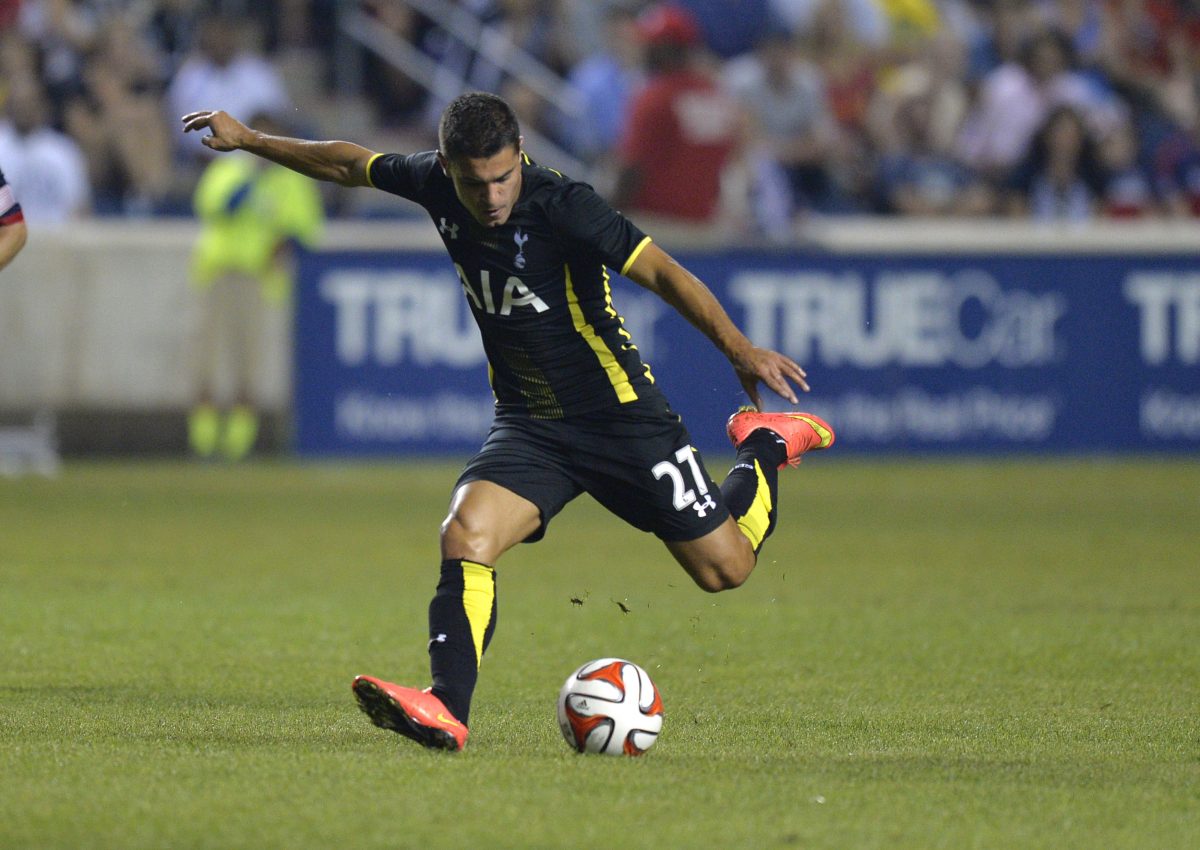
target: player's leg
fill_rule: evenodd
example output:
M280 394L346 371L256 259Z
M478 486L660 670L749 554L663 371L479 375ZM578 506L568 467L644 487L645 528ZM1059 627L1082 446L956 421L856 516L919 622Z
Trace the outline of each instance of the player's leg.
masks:
M742 532L736 520L731 515L721 526L699 538L685 541L664 541L669 551L698 586L709 592L717 592L738 587L747 579L754 568L757 556L752 544Z
M421 692L368 677L356 678L354 688L361 707L377 725L396 731L434 748L460 749L466 740L471 702L481 661L495 631L497 618L495 564L504 553L519 542L540 539L550 519L580 490L563 471L563 463L555 443L552 424L516 421L497 423L480 453L469 462L458 482L441 533L442 563L436 593L429 607L429 648L433 687Z
M730 515L720 488L712 479L678 415L663 400L650 397L610 411L593 414L574 426L577 430L576 470L590 496L631 525L659 536L697 584L712 592L739 585L753 568L755 552Z
M599 412L573 423L575 450L572 456L576 474L591 496L631 525L659 536L695 583L712 593L742 584L754 568L758 550L774 528L777 512L777 474L781 466L798 463L802 453L832 445L834 435L828 425L810 414L765 414L749 409L740 410L729 419L728 430L738 452L733 469L719 488L711 479L683 424L662 398L648 397L611 411Z
M442 562L436 592L428 608L430 664L433 686L423 691L366 676L357 677L353 688L360 706L377 726L408 736L428 747L460 750L468 735L470 706L482 659L496 628L497 612L494 564L505 551L536 533L541 525L541 512L534 503L490 481L475 480L457 486L441 535Z
M441 699L454 716L466 724L479 669L496 627L497 614L495 565L504 552L535 534L542 525L540 509L533 502L491 481L477 480L461 484L456 490L441 531L442 559L438 587L429 607L429 649L433 694Z
M828 448L834 441L833 429L820 418L808 413L760 413L750 408L742 408L730 418L727 431L737 450L735 462L720 489L731 518L719 528L699 538L685 541L667 541L668 548L698 585L711 592L738 586L746 580L753 569L763 543L775 528L778 510L778 471L787 465L798 465L805 452Z

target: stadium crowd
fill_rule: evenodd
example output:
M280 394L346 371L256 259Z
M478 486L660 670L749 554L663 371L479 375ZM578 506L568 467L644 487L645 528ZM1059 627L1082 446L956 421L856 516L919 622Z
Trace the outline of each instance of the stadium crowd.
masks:
M675 0L671 5L625 0L470 0L437 5L466 12L549 69L567 85L569 107L548 100L493 52L453 37L423 3L398 0L280 0L273 2L182 0L0 0L0 163L31 222L63 222L88 215L189 215L192 195L210 152L178 129L178 116L198 108L221 108L243 119L268 114L300 135L344 138L345 128L323 124L316 102L352 98L366 105L372 132L432 148L434 122L444 102L398 70L338 33L339 6L369 15L372 25L416 47L438 73L468 87L499 92L514 104L523 123L586 165L591 180L622 207L685 220L709 221L732 190L765 229L785 236L792 221L807 215L1017 216L1050 221L1200 215L1200 0ZM347 92L346 56L363 69Z

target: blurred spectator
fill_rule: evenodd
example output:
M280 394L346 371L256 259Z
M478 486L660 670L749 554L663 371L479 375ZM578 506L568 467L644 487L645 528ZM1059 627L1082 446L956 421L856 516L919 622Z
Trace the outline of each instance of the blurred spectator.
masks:
M291 244L311 245L320 234L325 216L316 182L289 169L241 152L217 158L206 167L195 192L195 212L203 225L192 256L192 279L202 297L202 314L194 360L197 367L196 403L189 417L189 441L196 455L207 458L219 451L229 460L240 460L253 449L258 433L257 379L262 355L260 343L264 322L282 318L291 293ZM269 134L283 134L284 126L270 117L259 113L250 125ZM222 365L232 367L233 381L223 381Z
M284 114L291 105L282 77L269 61L243 44L245 30L232 18L217 13L202 19L198 27L195 50L178 70L167 91L168 120L173 124L182 115L199 109L220 108L232 114L251 115L261 113ZM199 142L199 134L174 133L173 137L183 153L194 158L211 159L213 153Z
M770 0L740 0L736 6L736 13L731 14L729 0L678 0L680 7L690 12L699 27L703 43L720 58L729 59L751 51L764 33L769 30L774 23Z
M700 31L693 17L681 7L665 4L650 8L638 21L639 35L645 47L645 64L649 75L646 85L634 99L619 154L620 166L612 203L628 213L644 212L692 222L710 222L719 207L722 174L738 142L738 108L718 87L711 76L696 64L693 54L700 43Z
M970 94L964 81L966 64L965 45L949 32L944 32L926 42L921 54L890 70L874 94L869 109L869 120L875 151L880 154L893 153L902 142L895 132L896 114L910 97L919 94L928 97L928 124L929 144L948 153L952 150L970 104Z
M25 245L27 233L22 210L12 189L7 183L2 170L0 173L0 271L9 264Z
M1200 52L1200 7L1194 2L1163 2L1159 0L1115 0L1107 6L1105 47L1101 67L1116 89L1132 106L1139 136L1144 149L1153 150L1170 139L1178 127L1190 125L1200 113L1196 83L1197 57Z
M1159 214L1161 207L1150 172L1142 163L1135 127L1130 121L1125 121L1111 131L1101 140L1099 152L1104 172L1104 181L1102 193L1102 214L1109 218L1138 218Z
M829 157L837 142L838 132L826 99L823 76L815 65L800 58L789 34L782 29L774 29L762 38L753 53L727 64L724 75L726 87L744 108L756 147L776 166L785 183L783 188L789 209L826 211L830 206L832 183L828 168Z
M420 120L427 96L425 91L403 72L385 60L372 53L365 56L364 71L365 93L373 105L378 122L387 127L405 126ZM364 4L364 10L374 18L378 26L412 44L421 44L430 28L428 22L400 0L371 0Z
M561 42L564 37L554 0L495 0L496 14L491 23L494 33L534 59L552 73L561 76L567 73L569 51L565 50ZM549 102L533 87L487 57L477 56L472 71L473 85L485 91L496 91L511 104L523 127L535 131L561 145L568 143L559 135L565 123L557 105Z
M82 57L91 49L99 23L99 12L82 0L22 0L18 21L20 32L37 47L41 58L41 84L48 94L52 105L60 104L77 86L82 72Z
M1009 179L1008 211L1011 215L1026 216L1042 222L1083 222L1095 217L1103 186L1103 174L1097 152L1082 114L1071 106L1059 106L1052 111L1042 127L1036 133L1028 154Z
M770 0L770 7L774 18L794 34L807 34L821 26L820 17L828 12L828 7L836 4L838 13L849 28L854 42L874 48L882 47L889 37L889 26L885 13L876 0Z
M959 153L966 163L989 176L998 177L1016 165L1027 154L1031 138L1054 108L1065 105L1072 106L1085 120L1091 131L1103 135L1125 118L1126 108L1092 79L1075 70L1073 49L1069 39L1058 30L1041 30L1023 45L1020 62L1007 62L988 74L982 82L978 101L966 120L959 141Z
M15 25L20 11L21 0L0 0L0 31L5 30Z
M188 52L195 42L204 0L156 0L149 7L141 23L148 38L163 55L165 62L164 73L170 78L186 60Z
M828 167L834 179L828 212L861 212L873 185L873 157L868 130L868 107L878 84L879 65L885 58L879 49L872 49L851 17L851 9L837 0L826 0L817 9L807 36L810 51L824 78L826 97L839 129L838 145L832 150Z
M1103 160L1105 177L1095 203L1109 217L1200 212L1196 125L1200 118L1200 0L748 0L674 0L674 9L692 22L686 62L660 33L652 88L660 91L656 124L648 93L633 106L643 82L643 39L633 35L636 12L650 0L464 0L446 6L475 16L484 28L480 40L461 42L401 0L352 0L356 5L439 64L440 83L497 91L509 98L525 123L593 167L588 179L606 185L615 169L608 156L622 160L617 201L693 221L710 218L721 178L729 184L753 173L757 228L791 239L791 215L799 208L825 214L882 210L953 214L958 201L975 211L975 190L956 191L948 208L935 198L979 173L997 190L1029 159L1033 137L1054 109L1067 104L1081 114ZM288 56L312 76L289 84L296 97L312 95L332 73L333 43L331 18L339 0L284 0L268 4L201 0L0 0L0 105L22 79L40 80L44 128L66 129L86 153L96 210L103 213L175 212L185 208L208 152L191 137L169 132L178 115L209 103L244 114L285 109L290 96L279 73L250 43L307 50ZM442 106L403 72L366 50L361 92L375 104L375 121L389 129L426 132ZM508 42L558 74L584 104L581 117L516 76L486 47ZM718 76L743 110L732 118L718 97L689 90L663 96L665 77L700 79ZM759 38L782 26L795 40L790 51L780 37ZM911 101L914 81L927 78L928 95ZM749 167L720 170L700 164L714 162ZM749 145L738 148L742 119ZM628 124L637 114L640 136ZM15 161L8 179L20 180Z
M158 95L161 63L157 54L122 19L115 19L106 26L84 70L82 93L69 102L65 115L65 125L87 156L97 213L148 214L154 212L170 190L172 179L170 136Z
M430 30L423 46L424 50L438 62L440 75L449 85L503 94L509 79L508 72L479 48L485 43L495 45L507 42L554 71L564 73L569 66L567 57L569 53L559 41L565 37L559 26L555 5L551 0L462 0L462 5L477 16L484 29L477 44L468 44L436 27ZM426 110L429 126L435 126L445 103L436 98L429 98ZM522 115L523 123L538 116Z
M1101 59L1107 38L1108 0L1034 0L1033 15L1044 27L1060 30L1070 39L1073 49L1081 64L1086 67L1097 64Z
M892 117L893 148L882 156L879 169L879 194L884 212L918 216L976 216L992 212L994 205L993 194L985 182L953 157L947 134L939 131L935 117L935 90L930 77L920 78L913 74L905 90L898 98L898 104Z
M1168 211L1172 216L1200 218L1200 120L1196 120L1186 129L1178 129L1156 148L1153 160L1153 171L1156 188L1165 202Z
M1020 61L1021 48L1037 28L1036 10L1028 0L992 0L992 2L978 2L973 5L977 16L977 26L970 32L966 46L968 55L967 78L973 84L979 82L990 73L1003 65Z
M606 37L602 40L603 47L580 61L570 70L567 79L583 100L583 114L581 119L569 121L562 135L571 151L585 161L593 162L613 150L623 134L631 100L643 77L641 66L641 49L636 26L636 16L629 5L615 4L609 7L604 23Z
M6 104L7 120L0 122L0 158L15 193L20 197L25 217L32 223L61 224L86 214L90 208L90 190L83 153L72 139L52 128L49 123L49 105L42 89L34 79L12 80Z
M933 0L876 0L877 5L883 10L887 22L888 38L893 60L899 56L911 56L942 30L944 22L938 3Z
M40 79L41 72L38 52L34 44L23 37L15 30L0 31L0 104L2 104L8 88L12 82L23 78Z

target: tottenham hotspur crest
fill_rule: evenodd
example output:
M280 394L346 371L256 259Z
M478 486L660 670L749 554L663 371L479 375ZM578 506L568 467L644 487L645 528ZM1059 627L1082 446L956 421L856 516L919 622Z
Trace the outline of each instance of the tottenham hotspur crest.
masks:
M514 264L517 269L524 269L526 263L526 259L523 252L524 244L528 241L529 237L521 232L520 228L517 228L514 238L518 251L514 260Z

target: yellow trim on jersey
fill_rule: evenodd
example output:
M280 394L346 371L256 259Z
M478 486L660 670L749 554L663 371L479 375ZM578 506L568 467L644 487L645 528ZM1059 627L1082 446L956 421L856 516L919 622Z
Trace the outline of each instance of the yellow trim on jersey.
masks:
M535 165L524 149L521 153L522 162L527 165ZM557 170L548 166L540 164L537 166L553 173L561 178L563 174Z
M620 402L624 403L637 400L638 396L629 379L628 375L602 338L597 335L593 326L586 321L575 290L569 267L564 265L564 274L567 302L575 329L583 337L595 354L600 364L607 374ZM606 308L611 310L611 304ZM616 316L614 310L611 315Z
M372 188L377 188L374 183L371 177L371 168L376 159L384 155L383 153L374 153L368 160L365 171L365 175L368 186Z
M651 237L646 236L637 246L626 261L621 270L621 275L626 275L637 258L640 254L651 241Z
M770 526L770 515L772 508L770 489L758 461L754 460L754 467L757 479L757 487L754 500L745 514L737 519L737 523L741 531L749 540L756 552L761 545Z
M471 630L476 651L477 667L481 664L485 634L491 621L495 592L494 570L487 566L464 560L462 564L464 585L463 604Z
M601 266L604 285L606 311L619 322L618 333L628 341L622 345L625 350L637 351L637 347L632 341L632 335L624 328L624 319L616 311L612 299L612 294L610 284L610 276L607 266ZM651 383L655 383L655 379L651 372L649 364L644 362L644 375Z

